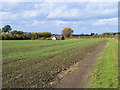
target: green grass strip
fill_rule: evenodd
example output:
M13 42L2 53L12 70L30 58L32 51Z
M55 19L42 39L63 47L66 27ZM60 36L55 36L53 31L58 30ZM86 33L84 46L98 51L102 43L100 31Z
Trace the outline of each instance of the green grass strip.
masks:
M97 63L95 71L92 73L92 79L90 83L90 87L93 88L118 88L118 44L117 40L113 39L109 40L109 41L106 46L103 53L101 55L98 60L98 63Z

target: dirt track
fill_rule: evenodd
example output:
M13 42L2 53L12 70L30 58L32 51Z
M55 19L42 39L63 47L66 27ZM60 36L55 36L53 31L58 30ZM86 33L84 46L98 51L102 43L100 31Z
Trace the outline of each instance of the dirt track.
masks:
M89 74L94 70L97 59L102 51L103 51L105 46L108 41L106 40L100 44L93 49L92 52L91 52L87 55L86 56L84 59L79 62L68 71L66 75L64 75L64 76L57 84L52 87L54 88L89 88L88 84L89 80L87 77L91 75Z

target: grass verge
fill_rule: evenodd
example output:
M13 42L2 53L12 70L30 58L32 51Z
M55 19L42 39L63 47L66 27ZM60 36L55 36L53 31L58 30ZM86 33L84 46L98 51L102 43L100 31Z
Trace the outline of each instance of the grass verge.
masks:
M113 39L111 39L106 46L103 53L101 55L98 60L95 71L92 73L92 75L91 79L92 79L90 83L90 87L93 88L118 88L118 44L117 40Z

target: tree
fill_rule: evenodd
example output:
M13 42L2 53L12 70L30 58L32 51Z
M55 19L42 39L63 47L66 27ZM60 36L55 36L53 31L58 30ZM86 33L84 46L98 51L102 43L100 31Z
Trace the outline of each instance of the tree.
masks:
M11 26L10 25L6 25L2 28L2 32L8 32L12 30Z
M98 36L99 35L95 34L91 37L96 38L98 38Z
M12 34L17 34L21 35L25 32L21 31L14 30L10 32L12 32Z
M91 33L91 37L92 36L96 33Z
M70 36L73 32L73 30L69 27L67 27L62 30L62 34L67 37L71 37Z
M13 33L11 34L17 34L17 30L10 31Z
M84 36L83 32L81 35L80 33L80 36Z
M21 31L14 30L10 32L12 32L12 34L17 34L21 35L25 32Z
M26 40L27 39L31 39L32 36L31 33L25 33Z

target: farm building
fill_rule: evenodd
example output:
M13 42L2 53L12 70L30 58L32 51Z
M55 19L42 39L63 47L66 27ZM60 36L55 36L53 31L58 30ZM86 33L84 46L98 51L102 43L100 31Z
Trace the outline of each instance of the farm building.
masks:
M64 36L60 35L56 35L52 37L52 40L64 40Z
M52 37L52 40L56 40L56 37Z

